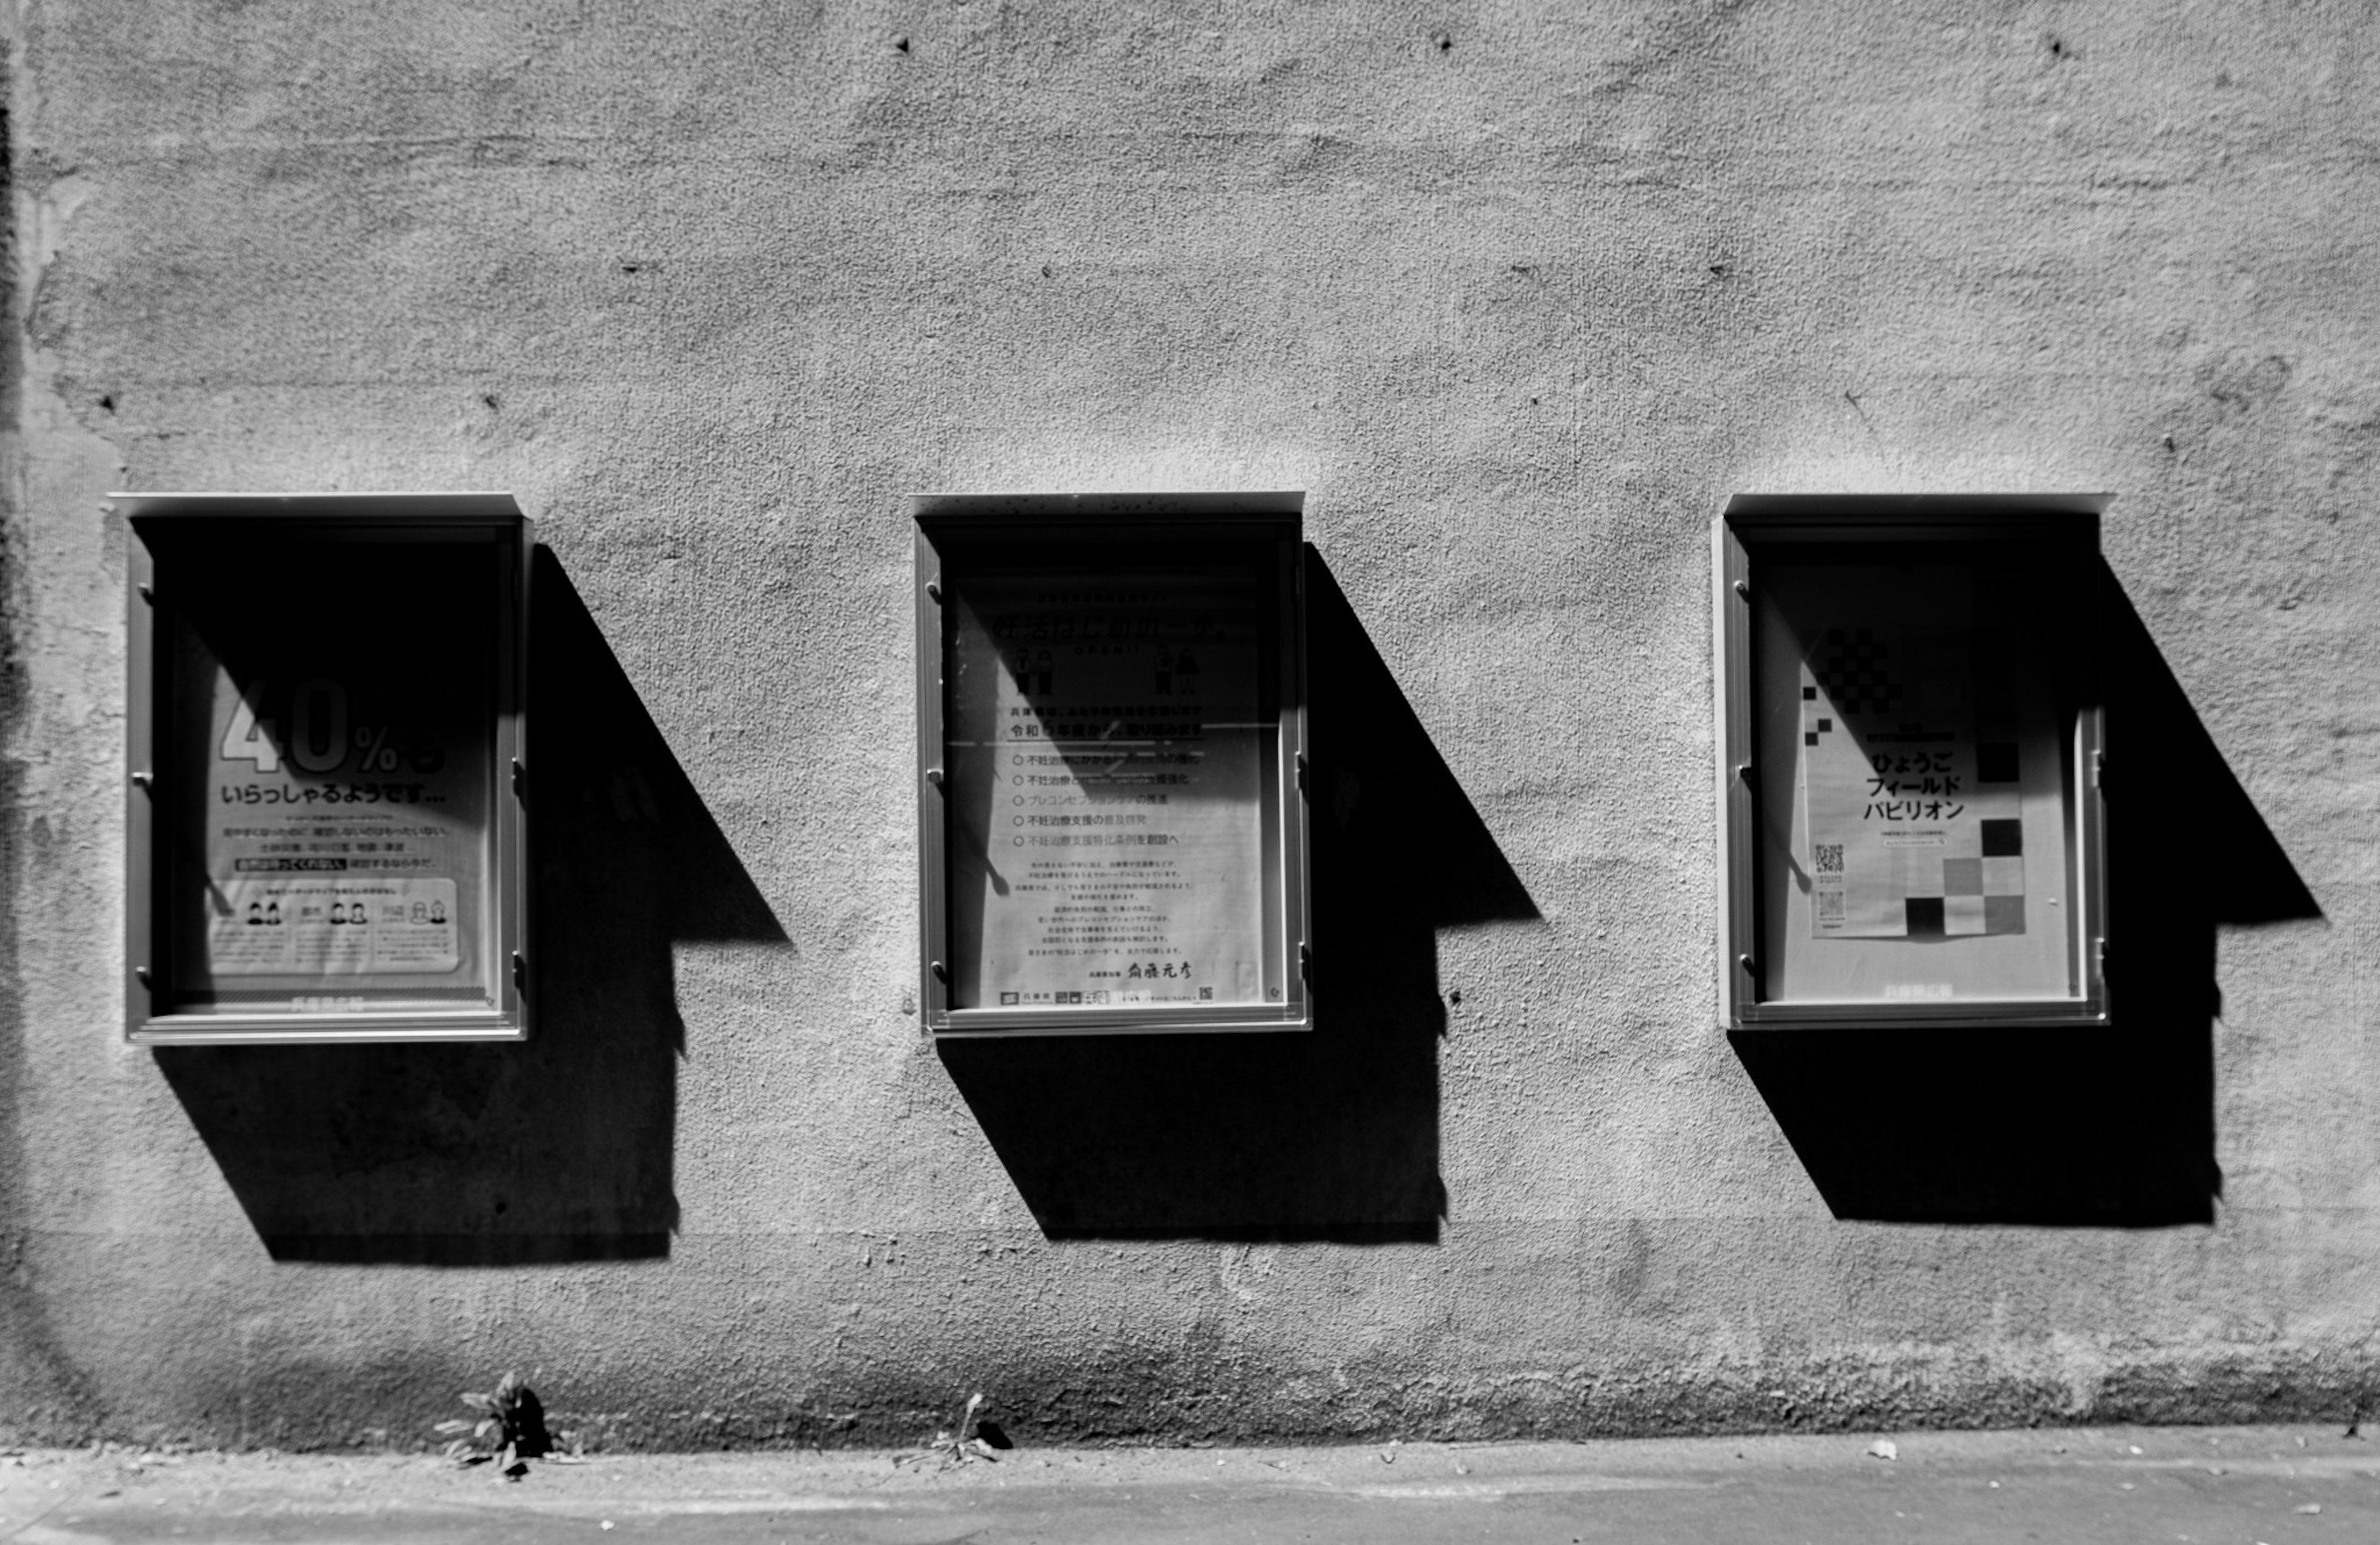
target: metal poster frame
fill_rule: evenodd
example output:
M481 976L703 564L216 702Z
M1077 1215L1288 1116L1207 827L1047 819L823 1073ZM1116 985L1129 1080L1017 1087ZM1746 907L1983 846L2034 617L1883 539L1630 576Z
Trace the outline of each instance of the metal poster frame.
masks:
M919 810L921 1019L929 1033L953 1037L1302 1030L1310 1028L1308 877L1302 493L1026 494L914 494L917 733L916 772ZM1278 724L1259 730L1256 773L1260 809L1260 943L1265 978L1279 973L1280 1002L953 1005L953 857L956 772L947 732L958 624L949 619L971 579L987 582L1023 553L1070 553L1106 574L1131 568L1136 554L1152 578L1165 577L1164 555L1208 544L1247 556L1246 580L1261 574L1278 612L1264 625L1256 670L1260 702L1272 705Z
M1713 525L1718 834L1718 1005L1721 1025L1733 1029L1894 1026L2104 1026L2109 1019L2104 971L2107 932L2104 799L2105 713L2097 641L2098 529L2109 494L2029 495L1735 495ZM2015 551L2073 601L2058 645L2056 683L2067 722L2053 724L2059 745L2067 860L2066 991L1928 1001L1863 996L1788 996L1769 991L1788 963L1766 958L1773 940L1786 955L1813 945L1765 914L1768 897L1791 878L1768 874L1769 865L1793 861L1762 819L1763 789L1796 770L1762 764L1760 742L1764 577L1776 566L1889 551L1903 559L1938 547L1947 559L1961 552L2003 555ZM1816 941L1827 950L1909 948L1910 938L1845 938Z
M508 493L118 493L110 501L128 524L127 912L124 981L127 1040L140 1044L306 1044L525 1040L530 1029L528 836L525 808L526 741L525 666L532 526ZM310 548L381 544L489 546L494 554L493 631L486 639L491 714L484 830L477 843L484 868L473 948L491 1001L484 1006L425 1006L418 1002L377 1008L361 993L339 1007L310 1007L296 995L288 1010L200 1004L179 993L168 882L174 844L198 842L200 834L174 829L176 768L165 764L176 678L165 653L174 647L177 547L202 537L210 562L249 543L279 563L294 562Z

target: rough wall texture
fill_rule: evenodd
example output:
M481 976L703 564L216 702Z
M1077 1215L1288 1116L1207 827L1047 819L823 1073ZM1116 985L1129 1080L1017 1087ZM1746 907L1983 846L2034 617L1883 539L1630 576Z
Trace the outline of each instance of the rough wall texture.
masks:
M566 1425L623 1443L913 1438L978 1387L1022 1438L1627 1431L1701 1427L2344 1413L2376 1386L2380 1090L2372 1045L2380 518L2380 28L2363 5L1084 5L23 0L15 16L0 876L0 1431L283 1443L417 1441L458 1390L517 1366ZM2119 937L2135 1008L2109 1037L1812 1040L1808 1052L1735 1045L1713 1028L1707 521L1742 490L2115 490L2105 548L2195 788L2233 811L2182 923ZM529 1049L150 1053L119 1043L123 542L111 489L510 488L540 521L544 1035ZM940 1055L915 1020L907 490L1305 488L1345 737L1330 792L1349 976L1309 1042ZM2241 854L2301 888L2309 906L2233 902L2225 871Z

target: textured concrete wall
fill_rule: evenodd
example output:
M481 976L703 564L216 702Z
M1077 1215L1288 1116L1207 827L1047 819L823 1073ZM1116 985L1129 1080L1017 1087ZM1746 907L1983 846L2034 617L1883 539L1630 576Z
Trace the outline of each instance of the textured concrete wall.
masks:
M914 1437L978 1387L1020 1438L1482 1432L2345 1411L2375 1380L2380 1097L2373 1043L2380 480L2380 35L2363 5L1133 5L26 0L11 27L15 211L6 499L6 931L0 953L0 1430L286 1443L419 1440L461 1389L520 1367L568 1427L647 1443ZM111 489L511 489L540 522L542 1038L530 1048L150 1053L119 1043L123 541ZM1321 1031L1305 1043L936 1052L916 1023L907 490L1305 488L1330 768ZM1713 1028L1706 523L1743 490L2115 490L2105 545L2133 664L2131 866L2117 874L2121 1026L2106 1037L1837 1038L1736 1046Z

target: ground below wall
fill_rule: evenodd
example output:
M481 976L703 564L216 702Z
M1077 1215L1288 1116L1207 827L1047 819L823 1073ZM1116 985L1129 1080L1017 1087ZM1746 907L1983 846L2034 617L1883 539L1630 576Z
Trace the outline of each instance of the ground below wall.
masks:
M2314 1427L2122 1428L1986 1433L1762 1437L1589 1443L1384 1443L1320 1448L1018 1449L967 1456L917 1449L739 1455L615 1455L525 1466L520 1485L490 1485L489 1471L420 1455L237 1455L112 1449L0 1455L0 1535L12 1539L305 1538L527 1545L662 1533L675 1541L777 1541L788 1535L862 1539L1031 1539L1052 1545L1137 1539L1292 1539L1370 1545L1408 1540L1544 1539L1651 1545L1718 1539L1852 1539L1904 1538L1919 1522L1927 1537L1971 1540L2080 1539L2368 1539L2380 1528L2380 1459L2371 1443L2328 1424Z

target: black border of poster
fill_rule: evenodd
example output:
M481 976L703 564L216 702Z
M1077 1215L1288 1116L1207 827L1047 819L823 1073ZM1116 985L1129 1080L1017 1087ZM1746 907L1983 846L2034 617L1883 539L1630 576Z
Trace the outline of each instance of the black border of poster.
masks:
M525 676L531 526L509 493L118 493L109 499L128 526L127 879L124 975L126 1039L140 1044L281 1044L521 1040L529 1033ZM250 542L285 565L310 544L485 543L495 553L495 624L484 641L492 691L486 825L481 840L485 901L475 943L490 1000L484 1006L424 1005L394 992L355 993L355 1007L273 1010L177 1002L174 932L165 913L172 853L204 835L176 829L168 781L181 774L164 763L175 676L160 655L170 632L159 614L172 605L174 538L202 535L212 559Z

